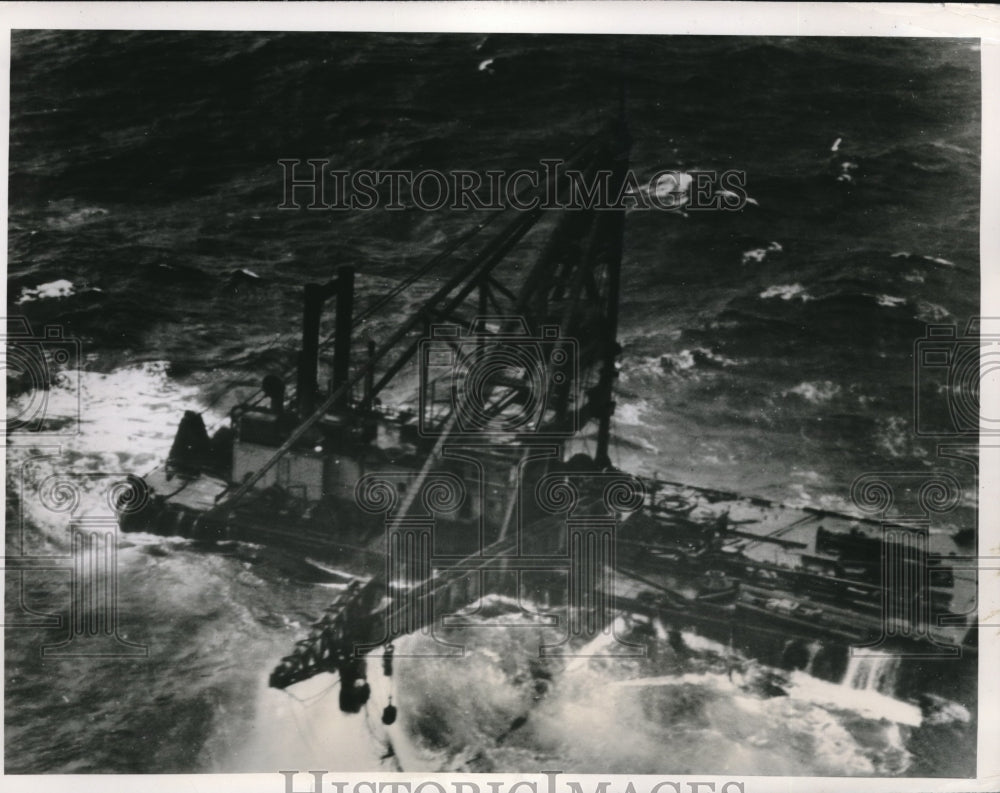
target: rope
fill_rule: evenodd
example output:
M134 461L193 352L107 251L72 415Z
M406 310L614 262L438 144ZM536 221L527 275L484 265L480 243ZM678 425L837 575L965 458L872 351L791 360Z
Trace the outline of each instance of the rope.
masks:
M356 328L390 302L407 288L428 272L445 258L449 256L463 244L500 217L499 213L482 222L463 234L449 246L433 257L415 272L398 284L384 296L377 300L354 319L352 326ZM323 346L329 343L334 337L330 336L323 342Z
M303 728L295 709L293 707L292 713L296 728L304 742L307 746L313 756L319 758L321 754L314 745L308 734ZM298 698L286 691L287 694L297 701L301 702Z
M305 698L298 698L286 689L286 693L288 693L305 707L312 707L315 705L331 691L341 683L338 677L334 683L316 694Z
M394 748L386 735L379 736L375 731L372 725L370 712L367 702L364 707L365 716L364 721L366 727L372 739L383 746L383 748L391 750L392 754L382 758L385 759L395 755Z

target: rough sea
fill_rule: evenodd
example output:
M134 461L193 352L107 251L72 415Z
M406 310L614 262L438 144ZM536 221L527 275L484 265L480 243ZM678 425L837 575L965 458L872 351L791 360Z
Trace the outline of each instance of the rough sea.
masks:
M975 40L16 31L12 35L7 314L26 317L35 333L52 324L81 342L80 382L48 392L47 419L71 420L79 404L79 434L52 441L12 438L7 451L7 545L49 555L68 551L66 519L31 501L32 487L54 471L141 474L163 461L183 410L201 410L216 425L239 396L296 360L302 283L325 280L339 264L354 264L361 304L383 293L479 218L471 211L282 211L282 158L325 158L341 169L515 169L566 154L614 112L624 83L634 172L641 177L663 170L744 170L751 203L741 212L630 212L626 219L620 335L623 348L611 458L626 470L774 499L789 505L850 509L850 483L865 472L949 470L969 484L970 467L936 459L935 441L914 433L914 346L929 324L956 324L959 336L979 308L980 56ZM842 775L967 775L975 772L975 693L922 719L900 717L890 690L858 698L854 687L798 676L788 696L767 698L728 676L710 642L690 634L688 655L663 650L646 668L582 662L563 670L548 696L533 705L520 645L538 632L476 632L469 659L398 666L392 692L402 718L388 733L377 719L390 684L374 673L371 712L343 716L329 675L281 693L266 687L267 673L338 590L339 583L255 546L200 549L179 540L127 536L119 549L120 633L150 650L146 658L41 658L39 646L60 641L60 629L7 626L5 637L5 766L7 773L273 771L282 768L540 771ZM69 591L64 573L26 574L24 602L38 613L65 611ZM945 416L947 395L930 381L915 392L927 415ZM974 487L938 531L975 526ZM376 337L399 318L389 315L367 329ZM21 597L8 572L8 615Z

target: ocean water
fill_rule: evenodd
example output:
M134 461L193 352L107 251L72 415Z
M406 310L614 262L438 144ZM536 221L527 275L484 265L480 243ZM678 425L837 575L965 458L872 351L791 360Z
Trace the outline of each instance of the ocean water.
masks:
M935 441L914 434L915 344L930 323L964 325L979 309L980 58L972 40L107 32L16 31L12 38L8 314L26 316L34 330L56 323L81 343L80 383L50 391L47 417L79 419L80 433L53 445L21 438L8 449L8 540L45 554L66 551L66 520L31 502L32 488L53 471L142 473L163 460L183 409L203 409L211 426L264 376L295 360L301 285L353 263L361 302L374 299L479 218L470 211L283 212L281 158L328 158L341 169L485 169L534 167L540 158L564 155L614 111L623 83L633 144L631 167L640 178L664 169L743 170L753 203L740 213L627 214L620 337L623 346L612 460L628 470L810 506L849 507L850 482L866 472L951 470L967 486L964 503L935 527L942 532L975 525L975 495L969 467L935 458ZM484 630L464 668L445 661L402 667L393 683L402 721L388 735L372 714L344 717L326 676L285 693L266 689L266 674L333 594L335 585L260 548L237 546L209 552L181 541L126 537L118 557L122 634L149 647L148 658L60 660L38 655L58 629L6 628L6 772L139 772L404 767L538 770L559 759L566 770L923 775L972 772L975 752L974 700L915 724L847 697L838 705L818 680L791 681L801 696L763 697L749 679L731 681L711 648L634 667L589 664L562 671L552 693L535 703L508 640ZM66 583L59 573L35 573L27 583L27 601L37 612L65 609ZM915 389L920 409L946 416L948 395L932 385ZM366 330L377 339L397 316L374 319ZM7 587L8 614L20 594Z

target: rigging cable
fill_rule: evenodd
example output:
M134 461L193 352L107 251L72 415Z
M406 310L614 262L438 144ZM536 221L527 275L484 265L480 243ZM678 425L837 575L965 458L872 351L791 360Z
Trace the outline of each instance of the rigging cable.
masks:
M406 289L451 255L479 233L502 217L509 216L509 212L501 211L493 214L453 239L443 250L436 254L382 297L377 299L360 313L352 319L352 328L356 328L394 299ZM602 135L599 133L592 136L582 144L577 149L566 161L570 163L576 162L584 156L589 149L602 140ZM523 205L525 199L534 193L541 193L548 183L533 186L529 184L517 194L516 198ZM243 403L252 406L258 404L263 396L263 389L258 389ZM330 333L318 346L319 351L327 349L334 339L334 334ZM295 369L294 365L284 369L283 378ZM265 351L272 348L277 342L277 338ZM213 402L218 402L218 397Z
M321 757L321 753L317 751L317 749L310 738L307 731L304 730L294 707L291 710L297 730L313 756L317 758ZM290 693L286 691L292 699L301 703L302 701Z

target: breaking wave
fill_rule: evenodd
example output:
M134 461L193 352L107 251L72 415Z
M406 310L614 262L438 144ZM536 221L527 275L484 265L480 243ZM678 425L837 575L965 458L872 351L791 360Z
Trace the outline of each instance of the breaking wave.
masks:
M795 299L805 302L810 301L814 299L800 283L795 284L777 285L773 285L767 288L760 293L759 298L764 299L779 298L783 300L788 301Z

